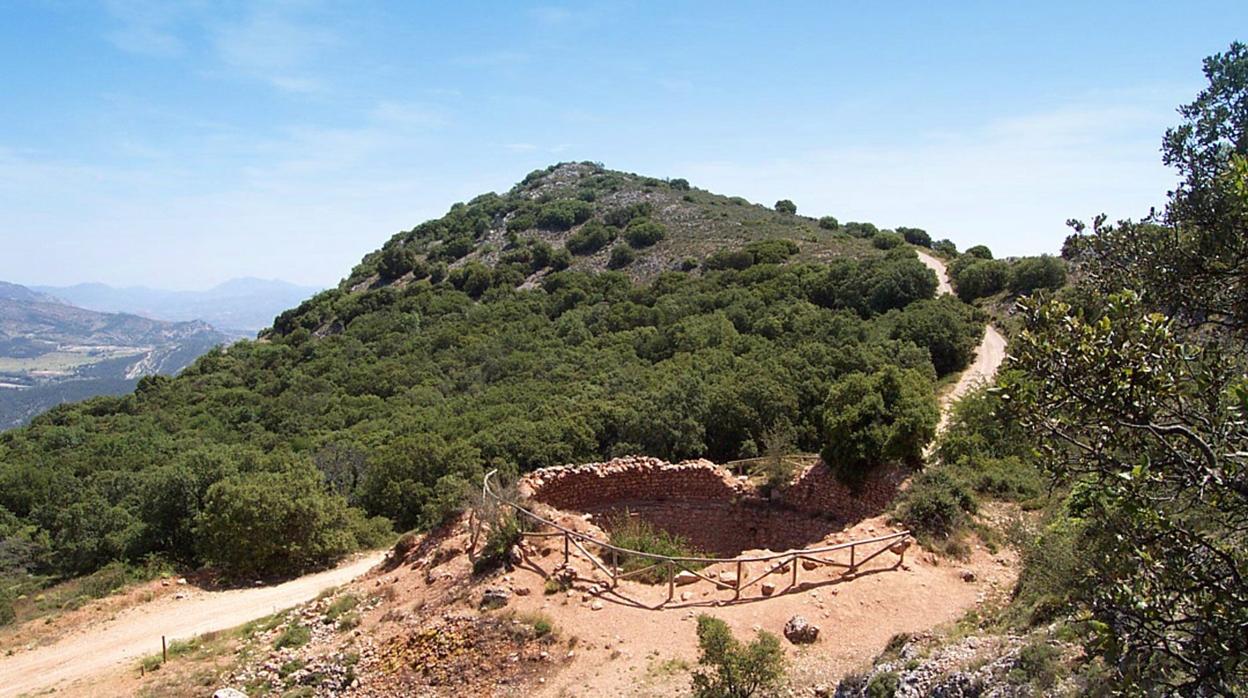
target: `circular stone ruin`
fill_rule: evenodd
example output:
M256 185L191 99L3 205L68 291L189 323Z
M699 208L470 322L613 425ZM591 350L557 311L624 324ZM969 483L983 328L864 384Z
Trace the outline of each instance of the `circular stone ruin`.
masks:
M625 517L637 517L654 527L683 538L695 551L715 557L732 558L748 550L784 551L815 546L844 527L843 521L822 513L829 509L805 507L810 493L823 492L826 488L813 488L806 472L789 487L790 494L804 495L793 502L777 503L761 496L756 489L706 459L672 464L655 458L627 457L601 463L544 468L526 475L519 483L521 496L566 513L589 514L591 521L607 533Z

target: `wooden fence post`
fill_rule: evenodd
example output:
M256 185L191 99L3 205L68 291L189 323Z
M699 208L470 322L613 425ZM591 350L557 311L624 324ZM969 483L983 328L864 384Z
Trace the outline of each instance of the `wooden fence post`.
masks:
M671 602L674 597L674 589L675 563L669 558L666 565L668 573L668 595L667 602Z
M735 587L734 600L739 599L741 594L742 576L743 562L738 558L736 565L736 583Z
M570 552L570 542L569 535L566 531L563 533L564 545L563 555L564 557L564 565L567 566L569 562Z
M166 636L162 635L161 642L162 640L162 664L167 662L167 649Z
M798 574L799 560L798 555L794 554L792 558L792 576L791 587L796 588L798 583Z

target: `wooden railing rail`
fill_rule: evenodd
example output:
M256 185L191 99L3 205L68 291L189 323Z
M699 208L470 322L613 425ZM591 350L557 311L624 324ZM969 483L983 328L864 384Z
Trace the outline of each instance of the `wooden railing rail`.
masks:
M713 584L718 588L734 588L734 599L739 599L743 590L761 582L766 577L783 572L790 574L790 588L798 587L798 568L805 561L818 565L844 568L847 574L853 574L863 565L892 548L897 543L912 537L911 532L905 531L825 546L760 555L717 558L694 556L671 556L623 548L566 527L544 517L494 492L489 483L498 471L491 471L483 478L482 489L483 509L492 503L504 506L531 522L554 531L524 531L521 535L531 537L563 537L563 565L569 564L574 549L597 569L606 575L612 590L616 590L620 581L634 577L659 567L665 567L668 590L667 600L661 606L672 601L675 595L675 580L678 568ZM735 579L732 583L702 573L695 567L713 564L735 565ZM653 561L650 565L626 572L620 571L619 560L623 555ZM746 564L773 563L750 580ZM471 539L474 550L480 526L485 523L479 515L470 517L474 523ZM849 550L849 564L831 559L827 555L844 550ZM859 546L883 545L861 559L856 555ZM589 550L587 546L595 547L611 556L610 565ZM898 554L897 567L903 563L906 546L902 546Z

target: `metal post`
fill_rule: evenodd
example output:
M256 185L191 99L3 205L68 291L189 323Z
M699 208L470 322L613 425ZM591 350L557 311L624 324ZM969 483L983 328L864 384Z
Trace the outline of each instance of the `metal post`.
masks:
M162 636L162 664L167 662L167 649L166 636Z
M792 576L791 587L796 588L798 581L798 569L799 565L798 556L795 554L792 558Z
M570 541L568 533L566 531L563 533L564 543L564 548L563 553L564 561L564 565L567 566L569 562L570 552Z
M612 547L611 551L611 588L614 589L618 586L618 577L619 571L617 551Z
M734 600L740 599L742 580L742 571L743 565L742 561L738 559L736 565L736 582L734 596Z
M853 573L856 568L855 561L856 545L850 545L850 566L848 572Z

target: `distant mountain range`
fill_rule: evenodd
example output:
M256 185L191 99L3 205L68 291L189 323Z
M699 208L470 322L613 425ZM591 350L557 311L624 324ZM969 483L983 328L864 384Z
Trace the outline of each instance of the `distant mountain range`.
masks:
M120 288L98 283L87 283L70 286L32 286L29 291L50 295L89 310L127 313L168 321L203 321L222 331L239 336L252 336L271 325L275 316L319 292L319 288L295 285L284 281L249 278L240 278L225 282L205 291L173 291L136 286Z
M104 313L77 307L47 293L0 281L0 430L17 426L57 404L105 394L123 394L131 391L142 376L156 374L175 374L212 347L232 341L236 336L220 332L203 321L169 322L123 313Z

